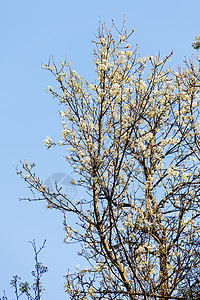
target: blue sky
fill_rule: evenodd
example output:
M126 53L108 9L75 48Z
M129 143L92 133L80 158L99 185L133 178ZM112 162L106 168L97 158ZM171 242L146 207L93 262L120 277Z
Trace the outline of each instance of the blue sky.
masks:
M0 268L0 297L4 288L11 299L12 292L9 283L13 275L17 274L25 280L31 280L30 272L34 264L32 248L28 242L34 238L39 246L47 238L46 247L41 254L40 259L49 267L49 271L44 277L44 283L46 290L43 299L69 299L64 292L64 280L63 276L69 268L73 269L80 260L76 254L77 247L63 244L62 216L58 212L46 210L43 203L37 203L19 202L18 197L31 196L25 185L16 175L15 168L21 159L37 163L36 173L44 180L53 173L62 172L73 177L71 170L62 156L65 150L56 148L47 151L42 141L48 135L56 140L60 139L60 121L58 112L59 107L55 99L45 92L46 87L55 83L53 79L47 71L41 70L41 62L47 62L50 55L53 54L57 62L63 60L66 54L74 69L89 80L93 78L93 62L91 41L97 31L99 17L109 25L114 17L116 24L121 25L125 12L127 21L127 29L136 28L131 40L132 44L138 44L139 52L143 55L161 52L162 57L174 50L172 64L176 66L183 66L184 55L188 57L195 52L191 46L195 36L200 35L200 20L199 16L200 0L170 0L166 1L130 0L75 1L61 0L54 1L48 0L20 1L1 1L0 8L1 13L0 26L1 35L0 60L1 71L0 76L0 92L1 168L0 178L1 188L0 231L1 243ZM77 189L77 195L81 197L81 191Z

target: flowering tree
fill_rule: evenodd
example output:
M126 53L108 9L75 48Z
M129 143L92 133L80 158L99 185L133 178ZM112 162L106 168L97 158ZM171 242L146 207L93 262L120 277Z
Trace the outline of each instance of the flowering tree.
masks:
M10 283L11 285L14 289L15 299L18 300L24 297L25 295L27 300L40 300L42 297L43 291L45 290L43 287L41 278L48 270L49 269L40 262L39 261L38 256L41 251L45 246L46 240L44 242L42 246L38 250L36 246L35 240L29 243L31 243L34 251L35 267L35 268L31 273L34 279L34 283L31 285L27 282L23 282L19 276L15 275L12 279ZM0 300L8 300L8 298L5 293L5 291L4 290L4 294Z
M199 201L200 195L200 152L199 83L200 73L192 61L185 61L185 69L174 70L167 65L172 53L163 59L149 55L143 58L133 50L128 41L134 30L128 34L123 27L119 31L114 23L110 31L104 25L100 27L95 41L94 60L96 76L95 83L90 84L73 70L67 60L61 62L60 68L56 65L53 59L42 68L49 70L56 78L58 89L48 87L49 92L57 99L64 109L60 112L63 129L61 133L63 141L53 142L48 136L45 143L48 148L58 145L65 149L67 160L79 177L77 184L85 188L89 196L72 201L56 186L56 192L51 192L33 172L34 164L23 163L23 170L18 172L27 183L33 192L38 191L40 195L27 200L47 200L47 208L59 209L63 214L72 214L75 220L73 224L65 224L66 242L78 241L82 246L81 254L88 263L88 267L66 274L66 291L72 299L143 299L158 298L162 299L197 296L199 283L196 275L199 271L200 213ZM190 282L190 294L185 287Z

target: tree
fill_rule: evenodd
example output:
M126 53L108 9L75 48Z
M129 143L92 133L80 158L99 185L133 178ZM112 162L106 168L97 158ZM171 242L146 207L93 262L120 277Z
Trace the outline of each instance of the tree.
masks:
M41 246L38 251L37 249L35 241L34 239L31 243L34 251L35 267L35 268L31 273L34 278L34 283L30 286L29 282L25 282L21 281L21 278L17 275L13 276L13 278L10 283L14 290L16 300L21 299L21 296L25 295L27 300L41 300L44 289L42 284L41 279L44 273L48 272L48 268L43 265L42 264L38 259L38 256L41 251L45 246L46 240L44 242L42 246ZM5 291L4 290L4 294L0 300L8 300L8 298L5 293Z
M52 56L48 64L44 64L43 68L49 70L56 78L58 89L48 87L48 91L57 99L64 109L60 113L62 121L62 141L54 142L48 137L45 141L47 148L58 145L66 151L66 159L80 178L75 184L85 188L88 196L71 201L57 185L56 192L51 192L35 174L33 170L36 164L23 163L23 169L18 172L32 190L34 197L27 200L45 200L48 208L59 209L64 215L73 214L74 224L65 223L66 243L77 242L82 246L81 254L86 260L89 266L67 274L65 288L71 299L164 299L197 297L196 290L191 288L192 294L184 288L189 279L190 286L197 286L197 276L199 268L200 218L200 155L199 83L200 73L192 59L185 61L185 68L176 70L169 66L171 54L162 60L159 55L142 57L137 54L137 49L133 49L128 42L134 31L127 33L123 25L120 31L113 22L111 30L101 24L95 41L94 58L96 77L95 82L90 84L72 69L66 58L58 68Z

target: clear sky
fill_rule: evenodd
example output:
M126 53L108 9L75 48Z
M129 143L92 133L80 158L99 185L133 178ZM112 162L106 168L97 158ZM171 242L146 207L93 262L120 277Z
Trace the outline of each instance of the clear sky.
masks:
M46 247L41 254L40 259L49 267L49 271L44 277L44 283L46 290L43 299L70 299L64 292L64 280L63 276L69 268L73 269L80 260L76 254L77 247L63 244L64 235L62 227L62 216L58 212L46 210L44 203L37 203L19 202L18 197L31 196L25 185L16 175L15 170L20 160L37 163L36 173L44 180L52 174L62 172L73 177L71 170L62 156L64 149L55 148L47 151L43 142L47 135L56 140L60 140L60 121L58 112L59 108L57 101L44 91L48 85L54 85L55 82L47 71L41 70L41 62L47 62L50 55L53 54L57 62L63 60L66 54L74 69L82 76L92 81L93 72L92 41L97 30L99 18L110 26L112 17L120 26L125 12L127 21L127 29L136 28L131 43L138 44L139 51L143 54L157 54L159 50L162 57L174 50L172 62L175 66L183 66L184 55L188 57L195 52L191 46L195 36L200 35L200 0L170 0L166 1L154 0L103 0L99 1L91 0L77 1L67 0L33 0L1 1L0 37L1 41L0 52L0 110L1 162L0 183L1 187L0 226L0 297L4 288L11 300L12 292L9 283L13 275L17 274L25 280L31 280L30 272L34 264L32 248L28 241L34 238L39 246L47 238ZM77 196L81 196L81 191L77 189Z

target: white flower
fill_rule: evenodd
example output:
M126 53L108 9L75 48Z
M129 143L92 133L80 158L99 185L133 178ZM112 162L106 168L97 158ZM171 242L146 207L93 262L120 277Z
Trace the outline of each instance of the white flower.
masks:
M49 148L51 147L51 144L52 142L49 136L47 136L46 139L43 140L43 142L44 142L46 147Z
M48 86L47 89L50 93L51 92L53 91L53 88L50 86Z
M130 56L134 53L131 51L126 51L125 53L127 57L132 57Z
M197 55L196 58L199 62L200 60L200 55Z

